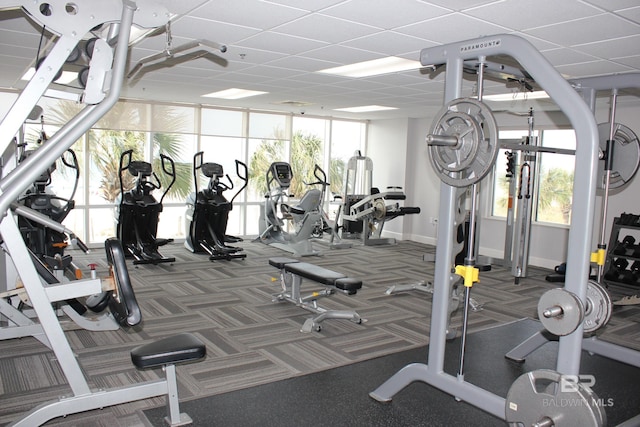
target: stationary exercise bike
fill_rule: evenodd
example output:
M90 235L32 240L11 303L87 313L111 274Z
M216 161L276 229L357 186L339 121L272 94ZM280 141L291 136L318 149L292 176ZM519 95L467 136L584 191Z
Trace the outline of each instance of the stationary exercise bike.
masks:
M315 187L305 193L297 205L290 206L284 202L284 198L290 196L287 192L293 178L293 173L289 163L285 162L273 162L266 173L266 180L268 191L265 197L264 211L261 216L260 235L256 240L292 253L298 256L307 256L316 255L320 253L313 249L311 242L314 233L322 223L321 205L323 192ZM285 230L286 220L294 223L295 232L291 233Z
M193 172L195 191L189 195L186 202L187 206L186 221L186 238L184 244L188 250L195 253L208 252L210 260L231 259L244 259L247 255L242 252L243 248L226 245L226 244L241 241L241 239L226 234L229 213L232 209L235 198L248 186L248 169L245 163L236 159L236 174L243 184L230 201L225 198L223 193L234 188L233 182L224 172L222 165L209 162L203 164L203 151L194 154L193 165ZM198 174L199 170L209 181L207 187L200 190L198 188ZM221 181L226 176L228 184Z
M126 256L134 259L133 264L156 264L176 261L174 257L164 257L158 251L158 247L173 241L173 239L160 239L156 237L159 215L163 208L162 201L176 180L175 165L172 159L164 154L160 154L162 168L165 175L172 179L158 202L152 194L153 191L161 188L161 183L149 162L132 160L133 149L122 153L119 168L120 194L116 200L117 236L123 246ZM135 186L126 192L124 189L123 171L128 171L135 179Z

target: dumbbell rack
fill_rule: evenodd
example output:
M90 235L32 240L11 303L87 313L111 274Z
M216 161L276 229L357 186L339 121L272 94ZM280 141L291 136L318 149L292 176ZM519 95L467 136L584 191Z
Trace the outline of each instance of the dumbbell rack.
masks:
M636 215L623 213L618 217L614 218L605 262L604 275L604 282L608 285L622 286L622 287L640 289L640 237L640 215ZM630 230L632 234L620 236L623 229Z

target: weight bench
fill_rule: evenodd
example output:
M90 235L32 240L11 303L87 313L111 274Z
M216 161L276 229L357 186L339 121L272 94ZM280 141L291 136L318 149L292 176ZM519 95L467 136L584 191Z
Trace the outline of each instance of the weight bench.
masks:
M157 367L162 367L165 374L165 380L156 382L160 388L157 397L166 393L168 414L165 418L166 423L172 427L191 424L192 420L185 412L180 414L175 364L191 362L204 358L206 354L206 346L196 337L189 333L182 333L177 335L169 337L134 348L131 352L131 360L136 367L141 369Z
M340 273L312 264L285 257L276 257L269 259L269 264L279 269L282 292L273 296L273 302L289 301L317 315L307 319L302 327L301 332L321 331L320 323L326 319L347 319L359 324L365 321L355 311L341 310L328 310L317 305L318 298L325 297L341 292L350 295L355 295L362 286L362 281L348 277ZM313 292L305 297L300 294L303 279L308 279L324 285L325 289Z

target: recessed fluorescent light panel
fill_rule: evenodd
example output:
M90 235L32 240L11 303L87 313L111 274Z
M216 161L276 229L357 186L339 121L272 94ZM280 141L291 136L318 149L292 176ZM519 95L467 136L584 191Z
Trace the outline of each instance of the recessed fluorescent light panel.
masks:
M394 110L398 108L376 105L367 105L369 106L364 106L344 108L334 109L336 111L340 111L358 113L379 111Z
M411 70L423 67L419 61L411 60L393 56L367 61L361 62L343 66L326 69L317 72L321 73L336 75L357 78L379 75Z
M206 97L224 99L232 100L245 98L260 95L268 92L257 91L235 88L229 88L231 89L224 90L203 95L201 96Z
M542 99L549 98L549 95L544 91L535 91L531 92L517 92L505 94L489 95L483 96L483 101L517 101L538 99Z

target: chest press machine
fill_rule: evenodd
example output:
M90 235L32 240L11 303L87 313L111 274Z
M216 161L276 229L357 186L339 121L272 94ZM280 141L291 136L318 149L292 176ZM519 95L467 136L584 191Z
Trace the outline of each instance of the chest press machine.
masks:
M54 302L91 295L104 291L109 293L108 307L117 323L123 327L135 326L141 322L142 316L131 285L121 244L117 239L108 239L105 243L107 261L110 267L110 277L103 279L93 278L64 283L49 283L43 278L22 237L15 216L24 216L61 232L70 233L65 227L38 212L14 202L40 175L95 123L108 112L118 100L124 76L130 32L133 24L146 28L154 28L166 23L169 15L166 8L144 1L144 8L131 1L106 0L87 4L70 3L65 0L49 0L45 5L30 1L0 0L0 10L21 8L29 18L58 36L53 47L15 102L0 123L0 152L7 154L10 142L36 103L45 93L68 57L77 47L82 38L94 28L104 25L118 41L97 39L88 69L87 83L77 101L86 104L84 109L20 164L4 164L0 181L0 231L3 256L1 260L4 292L0 304L3 325L0 329L0 340L33 336L52 349L71 390L71 395L41 404L10 425L30 427L43 424L53 418L138 400L166 395L168 411L167 423L173 426L189 424L191 419L179 411L175 365L195 361L205 356L207 347L193 335L186 333L137 347L130 352L133 364L139 369L163 367L166 378L113 389L91 390L53 307ZM22 294L33 310L37 323L28 318L6 301L9 296ZM19 278L24 288L11 287L12 274Z
M589 271L591 256L589 250L593 228L597 168L599 145L598 130L591 110L577 92L529 42L517 36L501 34L423 49L420 56L422 64L436 66L446 63L445 96L447 103L435 121L427 138L431 163L441 180L438 231L428 362L408 364L369 394L372 398L381 402L388 402L398 393L413 382L420 381L431 385L503 420L512 426L606 426L606 413L592 389L576 381L575 387L562 387L567 375L578 378L583 350L639 366L640 352L599 340L596 336L585 338L583 320L587 306L588 280L584 271ZM482 103L483 64L487 56L507 55L513 57L550 96L568 117L577 136L573 200L573 216L569 234L566 280L563 288L550 290L541 297L538 306L539 315L548 331L558 336L558 344L556 368L534 370L515 379L505 398L464 380L465 341L471 288L479 279L479 270L475 267L474 232L469 233L468 251L463 264L455 267L455 273L464 279L465 294L459 370L457 376L444 372L444 363L448 321L449 290L452 280L456 212L461 209L459 194L460 188L472 186L472 215L475 210L477 184L490 171L497 154L497 128L490 109ZM464 61L478 59L478 100L460 98ZM531 339L524 342L524 356L541 344L539 339L533 336L534 346L526 345ZM640 415L627 421L624 425L637 425ZM574 402L570 406L562 405L563 400Z

